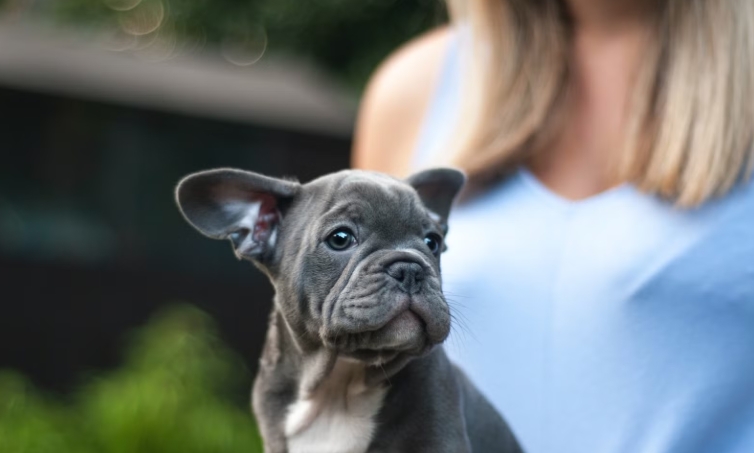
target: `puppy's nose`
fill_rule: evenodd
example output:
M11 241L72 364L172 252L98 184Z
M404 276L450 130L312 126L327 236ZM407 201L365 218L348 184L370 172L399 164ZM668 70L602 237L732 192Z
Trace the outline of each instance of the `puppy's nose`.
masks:
M397 281L399 284L399 288L405 292L410 294L420 291L424 277L424 270L420 264L412 262L403 262L399 261L392 264L386 270L387 274Z

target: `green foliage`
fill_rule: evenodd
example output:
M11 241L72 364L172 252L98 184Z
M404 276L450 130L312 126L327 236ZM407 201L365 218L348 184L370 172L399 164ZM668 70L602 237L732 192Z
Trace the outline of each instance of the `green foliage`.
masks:
M32 389L21 375L7 371L0 374L0 451L11 453L65 453L72 452L87 453L92 451L91 446L79 431L81 427L77 415L70 414L64 407L43 397Z
M267 37L268 51L274 54L286 53L312 59L355 87L360 88L378 63L392 50L412 37L444 21L445 11L443 0L173 0L142 0L137 8L143 7L151 2L162 2L165 6L165 24L183 39L199 40L217 44L263 30ZM122 17L135 11L119 11L110 7L134 4L136 0L55 0L43 11L51 16L76 25L88 24L100 26L117 27Z
M134 336L125 364L120 368L86 385L72 401L65 404L46 397L15 373L5 372L0 375L0 451L7 453L150 453L261 452L261 441L248 407L240 407L233 403L231 392L248 377L240 363L217 339L206 316L195 309L181 306L162 313Z

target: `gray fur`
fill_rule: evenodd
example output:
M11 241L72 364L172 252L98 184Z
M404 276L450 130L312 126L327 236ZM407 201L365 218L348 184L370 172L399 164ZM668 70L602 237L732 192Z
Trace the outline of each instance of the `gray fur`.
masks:
M368 452L521 452L505 422L462 373L451 364L440 345L450 332L450 312L441 290L439 253L433 253L423 239L430 233L443 238L450 206L466 178L454 169L427 170L402 181L381 174L351 170L328 175L303 185L239 170L221 169L189 175L180 182L175 193L184 218L202 233L214 239L230 239L237 257L251 260L270 277L276 291L265 344L253 390L253 406L268 453L285 453L287 449L283 428L288 409L302 391L313 391L328 375L339 356L354 359L365 365L367 386L389 386L384 402L377 416L377 429ZM330 233L343 226L355 232L356 244L346 250L335 251L325 243Z

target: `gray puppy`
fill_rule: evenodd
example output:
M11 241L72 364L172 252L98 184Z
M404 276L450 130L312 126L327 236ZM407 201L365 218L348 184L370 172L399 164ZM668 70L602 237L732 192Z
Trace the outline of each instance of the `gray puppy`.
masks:
M209 238L231 240L237 258L250 260L270 278L276 292L259 371L253 387L253 406L267 453L519 452L520 448L502 418L438 346L449 335L451 316L441 288L440 260L450 205L464 182L463 173L449 169L428 170L401 181L382 174L350 170L328 175L305 184L234 169L217 169L189 175L176 188L177 203L187 221Z

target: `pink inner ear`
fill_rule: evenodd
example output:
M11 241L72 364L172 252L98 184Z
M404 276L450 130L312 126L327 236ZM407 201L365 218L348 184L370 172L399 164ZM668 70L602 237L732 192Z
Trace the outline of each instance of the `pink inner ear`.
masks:
M260 198L260 204L258 216L255 221L254 230L252 234L252 239L255 243L264 244L269 240L274 227L280 220L280 214L277 209L275 197L270 196L265 196Z

